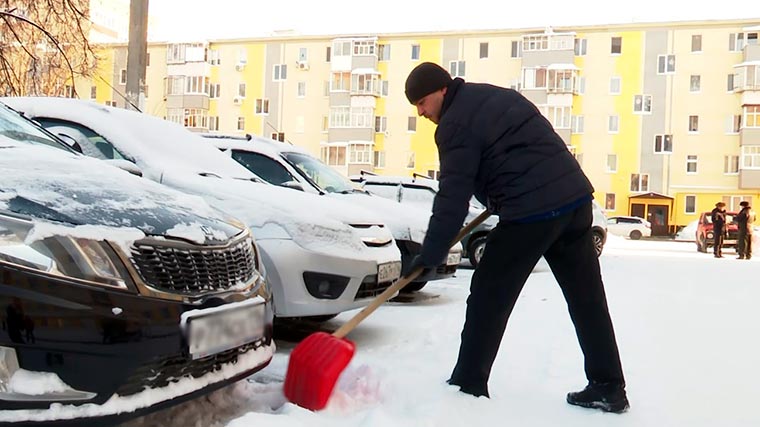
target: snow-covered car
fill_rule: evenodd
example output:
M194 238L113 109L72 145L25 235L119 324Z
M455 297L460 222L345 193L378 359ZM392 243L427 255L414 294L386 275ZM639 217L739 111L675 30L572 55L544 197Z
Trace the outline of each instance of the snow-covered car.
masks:
M679 241L683 241L694 242L696 238L696 234L698 226L699 220L694 220L679 230L674 236L674 240Z
M201 395L248 376L266 366L273 356L271 296L261 273L261 260L249 230L242 224L208 205L204 200L134 176L98 160L77 154L0 103L0 306L0 424L90 425L109 425Z
M607 228L609 233L615 235L629 238L633 240L637 240L643 237L651 237L651 226L650 222L639 217L631 216L612 216L607 219Z
M427 210L402 205L398 202L375 196L364 190L360 189L346 177L313 156L306 149L278 141L252 135L240 136L217 134L204 134L214 145L258 176L270 183L343 200L355 205L367 208L379 215L392 232L401 253L403 263L411 262L413 256L419 253L426 231L430 214ZM428 281L443 279L453 276L462 258L462 244L456 244L436 270L418 278L403 289L408 292L420 290Z
M361 185L366 190L373 194L403 203L420 207L430 214L435 196L438 190L438 181L422 176L405 177L399 176L384 176L368 174L362 174L357 176L352 176L351 180ZM473 266L477 266L484 250L488 234L492 228L498 224L498 217L494 215L476 228L462 240L463 250L463 256L468 257ZM594 217L592 227L595 248L598 256L602 253L607 234L605 215L598 204L594 201ZM466 221L471 221L486 208L473 197L470 202L470 206Z
M387 226L373 213L337 200L329 200L310 194L293 191L266 183L229 157L213 147L203 138L179 125L146 114L99 105L92 102L65 98L5 98L4 102L40 123L48 130L76 142L83 151L102 159L122 158L134 163L144 177L191 194L200 195L212 205L232 214L246 223L253 233L261 252L267 279L273 294L275 317L311 317L317 320L324 320L344 311L365 306L401 275L400 253Z

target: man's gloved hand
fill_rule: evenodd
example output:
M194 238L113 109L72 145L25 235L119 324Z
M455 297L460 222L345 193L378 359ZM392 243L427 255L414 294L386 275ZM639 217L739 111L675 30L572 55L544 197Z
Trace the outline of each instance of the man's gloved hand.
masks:
M422 268L422 272L420 273L418 277L424 276L428 274L436 266L429 266L424 264L420 255L418 254L413 257L411 261L405 264L402 268L402 277L407 277L411 274L417 269Z

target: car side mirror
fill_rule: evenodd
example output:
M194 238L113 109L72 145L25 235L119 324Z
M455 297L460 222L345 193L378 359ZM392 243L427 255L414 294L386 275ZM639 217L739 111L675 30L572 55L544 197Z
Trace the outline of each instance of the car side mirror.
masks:
M135 164L129 161L122 159L109 159L104 161L110 164L128 172L134 175L141 177L143 176L141 169Z
M293 189L295 190L304 191L302 184L296 181L287 181L280 184L280 186L287 188Z

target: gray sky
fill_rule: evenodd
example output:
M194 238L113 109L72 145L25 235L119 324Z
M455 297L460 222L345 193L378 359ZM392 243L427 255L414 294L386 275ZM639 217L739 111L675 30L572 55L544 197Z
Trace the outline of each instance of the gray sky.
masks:
M735 0L728 3L691 1L687 4L660 0L639 0L622 5L589 0L562 1L550 0L523 2L500 2L493 0L438 1L412 0L359 1L353 0L303 1L285 0L246 1L236 0L150 0L152 26L150 38L154 40L247 37L269 35L278 30L294 30L302 34L397 33L395 32L515 28L705 19L757 18L760 23L760 7L757 0Z

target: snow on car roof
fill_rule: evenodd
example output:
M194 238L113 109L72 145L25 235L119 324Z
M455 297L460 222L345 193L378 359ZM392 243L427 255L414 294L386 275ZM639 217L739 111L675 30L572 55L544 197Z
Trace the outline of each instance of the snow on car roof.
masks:
M201 134L205 139L219 149L230 149L249 150L254 149L257 151L271 155L276 155L287 152L294 152L312 155L309 151L301 147L267 138L249 134L243 136L224 134Z
M422 186L432 188L436 190L438 189L438 181L429 178L421 177L392 176L374 175L362 175L359 177L352 177L353 180L361 182L383 184L409 184Z

